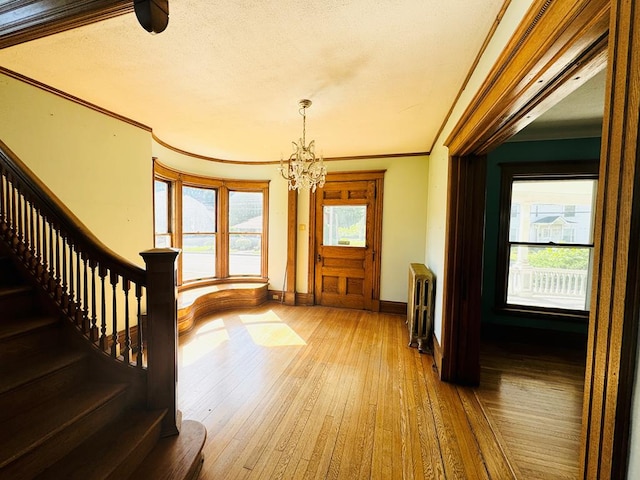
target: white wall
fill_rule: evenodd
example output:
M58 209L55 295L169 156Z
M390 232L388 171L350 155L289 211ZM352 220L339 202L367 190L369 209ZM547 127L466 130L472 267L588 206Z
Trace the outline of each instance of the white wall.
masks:
M145 264L138 253L153 246L151 133L146 130L121 121L0 73L0 138L103 243L120 255L139 265Z
M326 162L328 172L340 172L366 170L386 170L384 185L381 280L381 300L407 302L408 263L424 261L428 161L427 157L402 157L398 158L375 158L360 160ZM286 182L281 178L276 165L251 165L223 163L205 160L179 153L154 142L153 153L161 164L189 173L220 178L270 180L269 207L269 233L268 276L271 289L282 290L285 279L287 242L287 200L288 192ZM303 191L298 194L298 236L296 288L299 293L307 293L308 267L309 191Z
M430 154L429 169L428 201L425 264L435 272L437 280L434 330L437 338L442 343L442 287L444 276L446 214L448 179L448 162L449 152L444 143L476 93L504 48L533 2L532 0L521 0L516 2L511 2L483 55L474 71L466 88L463 92L455 106L451 116Z

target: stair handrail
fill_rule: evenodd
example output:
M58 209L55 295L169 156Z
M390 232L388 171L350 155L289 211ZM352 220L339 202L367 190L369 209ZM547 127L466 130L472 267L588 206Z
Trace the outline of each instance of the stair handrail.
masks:
M109 269L113 269L126 276L141 282L145 281L145 270L112 250L99 240L67 206L50 190L46 184L39 179L27 165L22 162L8 146L0 139L0 158L3 165L19 183L23 188L27 189L32 198L37 200L39 207L48 213L48 215L55 219L63 230L83 243L87 253L93 255L102 257Z
M177 433L179 421L176 398L177 338L177 297L175 260L179 251L174 249L152 249L141 253L147 268L141 268L104 245L48 187L5 143L0 140L0 234L16 259L21 263L57 308L100 351L124 364L146 372L147 407L168 410L162 426L164 434Z

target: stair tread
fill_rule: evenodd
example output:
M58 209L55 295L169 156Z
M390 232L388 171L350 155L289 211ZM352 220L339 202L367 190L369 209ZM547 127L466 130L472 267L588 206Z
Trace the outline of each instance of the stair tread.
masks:
M0 322L0 341L9 339L16 336L22 335L41 328L56 325L58 324L58 320L54 317L49 315L39 315L41 316L36 316L13 319L7 319Z
M40 445L71 424L124 392L128 385L124 384L88 383L79 386L72 391L64 392L51 401L44 404L38 408L12 417L6 420L0 429L4 433L0 438L0 467L4 466Z
M20 293L28 292L33 290L32 286L26 285L11 285L9 286L0 286L0 297L9 296Z
M136 465L149 452L149 446L145 451L137 452L137 447L143 446L144 441L148 439L148 435L156 435L152 440L154 444L159 434L159 426L165 414L164 410L156 411L130 410L89 438L64 457L36 477L41 480L49 479L54 480L63 478L68 480L77 479L92 479L97 477L104 478L109 478L114 475L121 478L117 471L123 461L133 453L142 456L136 460Z
M59 348L57 345L52 348L29 354L29 361L25 362L25 355L6 354L6 350L0 351L0 394L2 394L26 384L37 379L41 378L80 361L87 356L85 352Z
M202 459L202 450L206 437L206 429L199 421L185 420L182 424L179 435L164 438L160 439L154 448L142 462L131 478L150 478L157 480L194 479L200 470Z

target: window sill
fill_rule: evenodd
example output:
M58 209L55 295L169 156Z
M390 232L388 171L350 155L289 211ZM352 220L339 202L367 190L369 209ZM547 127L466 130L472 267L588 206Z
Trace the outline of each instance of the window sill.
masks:
M238 276L236 277L231 277L210 279L191 281L184 283L178 287L179 292L203 287L228 284L251 283L268 283L268 277L252 276Z
M524 317L536 319L554 320L579 323L587 323L589 318L589 312L583 311L559 309L541 308L512 305L507 305L495 308L496 314Z

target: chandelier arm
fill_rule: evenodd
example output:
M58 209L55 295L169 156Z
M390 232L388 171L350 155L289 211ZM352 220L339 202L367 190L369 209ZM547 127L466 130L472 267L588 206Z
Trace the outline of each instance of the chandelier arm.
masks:
M303 118L303 125L302 138L300 138L299 143L292 142L293 152L288 159L286 168L284 165L284 160L282 157L279 169L282 177L288 181L288 186L289 190L311 189L314 193L317 187L321 188L325 185L326 172L326 168L323 163L322 155L317 159L315 155L315 142L312 140L307 147L306 142L306 110L311 104L311 100L301 100L299 103L300 107L299 112Z

